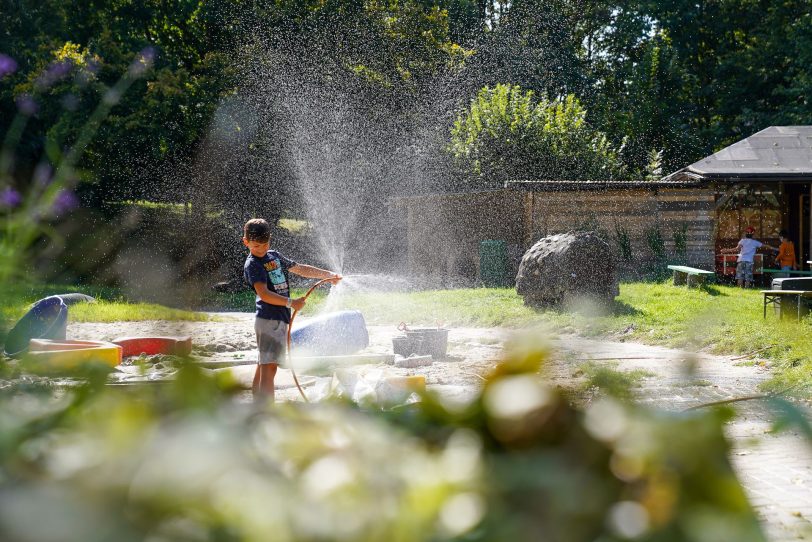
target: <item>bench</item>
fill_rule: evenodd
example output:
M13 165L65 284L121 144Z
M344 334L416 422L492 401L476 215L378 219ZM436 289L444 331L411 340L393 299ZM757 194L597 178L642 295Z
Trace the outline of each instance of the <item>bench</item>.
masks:
M764 295L763 308L763 318L766 318L767 309L767 305L770 304L781 306L782 300L783 298L795 297L797 304L797 315L800 320L802 313L802 300L807 300L812 299L812 291L794 290L763 290L760 292ZM784 310L780 313L784 316Z
M668 265L667 268L673 271L673 282L674 286L685 285L688 287L693 287L700 286L704 281L706 277L715 275L714 271L709 271L692 267L675 265Z

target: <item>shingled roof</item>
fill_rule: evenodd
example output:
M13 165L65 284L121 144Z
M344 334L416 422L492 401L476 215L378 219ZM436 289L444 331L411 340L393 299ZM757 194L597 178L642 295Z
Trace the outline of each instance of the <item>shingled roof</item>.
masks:
M765 129L663 178L664 183L692 179L697 180L758 181L812 180L812 126L774 126Z

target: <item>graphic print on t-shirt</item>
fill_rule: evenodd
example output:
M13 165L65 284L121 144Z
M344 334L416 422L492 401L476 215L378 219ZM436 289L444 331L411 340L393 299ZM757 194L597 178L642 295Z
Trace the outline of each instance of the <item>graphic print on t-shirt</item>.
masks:
M270 261L264 264L266 270L276 293L287 296L288 294L289 287L282 268L281 262L276 258L272 258Z

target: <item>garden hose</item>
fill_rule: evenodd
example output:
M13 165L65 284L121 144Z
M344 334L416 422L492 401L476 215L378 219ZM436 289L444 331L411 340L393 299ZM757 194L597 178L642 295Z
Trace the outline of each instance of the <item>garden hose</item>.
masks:
M304 401L309 403L309 401L299 382L292 363L291 346L291 335L292 325L295 318L299 311L297 310L293 310L289 321L287 333L287 357L288 365L294 380L296 386L304 400ZM307 291L303 297L306 300L311 293L319 286L326 282L334 281L334 278L329 278L327 279L323 279L317 282Z

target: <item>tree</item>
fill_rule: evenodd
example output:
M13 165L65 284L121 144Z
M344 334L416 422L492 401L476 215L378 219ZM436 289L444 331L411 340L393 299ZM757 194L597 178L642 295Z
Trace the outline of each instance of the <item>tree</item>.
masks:
M537 99L532 91L523 91L519 86L500 84L493 87L484 87L472 101L468 109L460 113L451 130L451 142L449 148L463 169L487 181L496 181L530 179L575 180L605 180L623 176L624 169L617 149L612 146L604 134L586 123L586 111L574 95L568 95L562 99Z
M805 0L787 0L778 2L734 0L700 0L696 2L639 0L639 9L652 20L656 28L666 32L683 70L688 76L681 81L682 102L686 107L687 128L696 135L701 144L694 146L694 159L736 141L770 125L808 123L812 109L810 78L810 45L812 41L812 21L809 16L809 2Z

